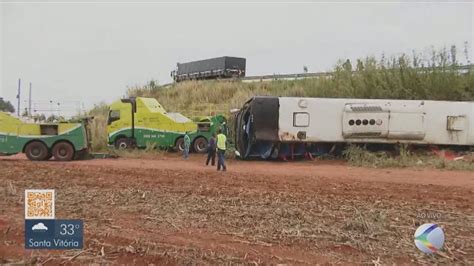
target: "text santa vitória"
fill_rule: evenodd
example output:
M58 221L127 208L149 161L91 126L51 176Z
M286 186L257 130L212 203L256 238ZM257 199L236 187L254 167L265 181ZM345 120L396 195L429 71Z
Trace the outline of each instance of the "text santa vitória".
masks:
M69 240L62 239L58 239L54 238L51 240L39 240L29 239L28 243L30 247L39 248L79 248L80 246L80 242L76 240L68 239Z

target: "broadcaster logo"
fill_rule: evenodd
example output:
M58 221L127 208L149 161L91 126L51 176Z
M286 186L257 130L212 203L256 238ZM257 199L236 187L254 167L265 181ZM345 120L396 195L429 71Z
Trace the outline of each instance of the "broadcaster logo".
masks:
M436 252L443 247L444 242L445 238L443 230L439 226L431 223L427 223L422 225L416 230L414 235L415 239L414 241L417 248L421 251L427 254L432 254Z

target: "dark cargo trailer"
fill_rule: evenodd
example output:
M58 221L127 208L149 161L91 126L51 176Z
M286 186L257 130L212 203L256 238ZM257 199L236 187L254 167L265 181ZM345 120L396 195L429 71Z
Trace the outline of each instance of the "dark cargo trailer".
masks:
M170 74L177 83L184 80L198 80L207 79L230 78L238 78L245 77L246 62L246 58L231 57L226 56L222 57L215 58L184 63L177 63L177 69Z

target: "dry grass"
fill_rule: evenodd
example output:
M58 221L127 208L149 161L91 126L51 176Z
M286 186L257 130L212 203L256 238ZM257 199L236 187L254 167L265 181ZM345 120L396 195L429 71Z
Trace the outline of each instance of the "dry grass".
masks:
M91 132L92 150L95 151L105 151L107 146L107 117L104 115L96 115L92 121L89 125Z
M92 150L96 152L102 152L107 151L107 137L108 139L107 130L107 123L108 109L108 105L104 103L100 103L93 106L95 107L89 111L87 115L94 118L89 125L91 133Z
M393 167L397 168L402 167L412 167L419 168L426 167L450 170L457 170L474 171L474 154L467 152L464 153L463 159L455 161L446 159L439 157L432 153L425 150L417 150L411 151L408 146L404 145L399 146L398 150L394 152L381 151L377 152L368 151L363 146L350 145L343 153L345 157L351 165L368 167L381 168Z
M161 159L166 155L167 151L157 148L156 143L147 143L145 149L132 149L122 150L111 148L113 149L109 149L109 153L119 157L125 158L146 159Z
M336 97L380 99L380 98L395 99L455 100L465 101L474 100L474 73L472 69L466 73L461 74L455 70L459 64L453 55L445 49L436 50L432 49L428 54L413 54L412 58L405 54L397 57L387 58L383 56L379 59L369 57L357 60L357 62L352 64L341 60L335 64L333 77L294 80L290 81L284 80L248 83L236 81L198 81L180 82L167 88L159 87L155 81L147 85L129 88L128 95L133 96L143 96L157 98L165 108L171 111L178 111L190 116L198 114L208 114L214 112L228 114L231 109L241 107L243 103L253 96L262 95L311 97Z
M409 258L412 263L445 264L468 263L468 256L463 255L472 248L473 216L460 211L460 201L453 202L450 196L421 203L413 200L413 193L420 189L408 184L386 187L382 184L374 191L367 187L371 183L331 182L323 186L310 188L286 186L279 189L258 189L268 177L230 176L228 186L222 187L221 178L216 176L203 182L188 172L180 170L155 172L136 169L56 169L46 165L35 166L35 179L22 178L30 175L18 164L9 169L19 175L15 180L8 180L20 191L26 187L46 186L53 183L61 189L57 196L57 211L67 217L84 219L86 225L87 246L83 253L73 251L47 257L39 255L35 259L42 262L48 259L61 262L68 261L75 256L74 261L81 263L112 263L120 256L130 255L160 257L180 264L197 263L202 264L251 263L264 256L250 249L259 247L272 248L301 247L305 254L323 253L334 261L350 261L357 263L369 263L379 257L383 263L391 264L400 258ZM445 256L425 256L413 247L413 231L420 223L427 222L416 215L424 208L442 213L441 223L447 226L450 236L446 242ZM204 248L192 241L212 241L204 239L193 238L189 244L174 244L164 241L174 234L185 233L193 230L186 238L198 237L200 232L213 232L212 239L218 238L228 247L233 242L244 244L249 256L236 256L231 248ZM21 193L12 196L7 185L4 189L5 201L0 206L8 210L21 203ZM441 193L435 186L428 192L419 191L421 200L435 191ZM106 242L120 237L122 230L127 233L127 241ZM280 258L283 263L302 263L285 256ZM393 196L405 190L410 191L409 198ZM68 171L71 178L63 180L64 170ZM164 183L163 176L171 177ZM167 237L163 237L159 232L166 232Z

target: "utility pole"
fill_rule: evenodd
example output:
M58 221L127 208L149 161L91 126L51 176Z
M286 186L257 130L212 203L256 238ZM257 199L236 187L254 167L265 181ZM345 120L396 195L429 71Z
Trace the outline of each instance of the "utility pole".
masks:
M17 114L19 118L20 115L20 101L21 85L21 78L19 78L18 81L18 88L17 101L18 99L17 108Z
M32 115L32 105L31 107L32 103L32 84L30 81L29 86L29 95L28 110L28 116L31 117Z

